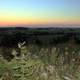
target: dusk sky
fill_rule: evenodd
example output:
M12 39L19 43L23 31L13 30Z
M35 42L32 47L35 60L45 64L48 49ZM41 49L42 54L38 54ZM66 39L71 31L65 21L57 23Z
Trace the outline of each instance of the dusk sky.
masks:
M0 0L0 26L22 26L26 25L24 26L29 25L80 25L80 0Z

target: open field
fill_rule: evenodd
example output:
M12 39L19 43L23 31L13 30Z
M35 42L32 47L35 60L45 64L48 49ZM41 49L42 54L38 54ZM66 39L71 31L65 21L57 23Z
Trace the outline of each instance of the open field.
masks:
M80 80L80 54L79 33L80 35L79 31L80 29L25 29L27 30L19 28L18 30L14 28L12 29L6 28L8 29L0 29L0 76L0 80ZM6 35L6 31L8 32ZM1 32L2 30L4 33Z

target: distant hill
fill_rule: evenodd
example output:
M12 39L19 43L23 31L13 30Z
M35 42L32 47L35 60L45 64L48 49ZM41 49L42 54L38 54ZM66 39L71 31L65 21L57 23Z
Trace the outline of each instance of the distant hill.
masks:
M8 28L4 27L6 28L0 28L0 46L11 46L15 45L19 42L26 41L26 43L31 44L46 45L50 45L55 44L68 42L70 39L75 39L73 40L77 43L80 43L80 28L33 28L19 27L6 27Z

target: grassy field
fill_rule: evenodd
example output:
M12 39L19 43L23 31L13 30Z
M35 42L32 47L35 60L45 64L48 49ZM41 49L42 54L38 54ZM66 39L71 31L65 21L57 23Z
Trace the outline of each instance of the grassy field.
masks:
M80 80L80 29L76 28L17 28L13 27L15 28L0 28L0 80ZM6 33L7 31L7 35Z
M35 45L28 45L22 46L20 47L21 53L21 55L17 57L16 54L18 53L14 50L16 49L13 49L12 53L15 57L8 62L9 61L5 60L1 55L0 60L0 80L80 80L80 45L70 46L66 44L57 44L56 46L48 47L42 47ZM8 48L7 50L9 50Z

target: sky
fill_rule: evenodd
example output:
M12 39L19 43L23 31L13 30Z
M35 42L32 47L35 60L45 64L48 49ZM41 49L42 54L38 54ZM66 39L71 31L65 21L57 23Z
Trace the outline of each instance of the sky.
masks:
M20 26L35 25L80 25L80 0L0 0L0 26Z

